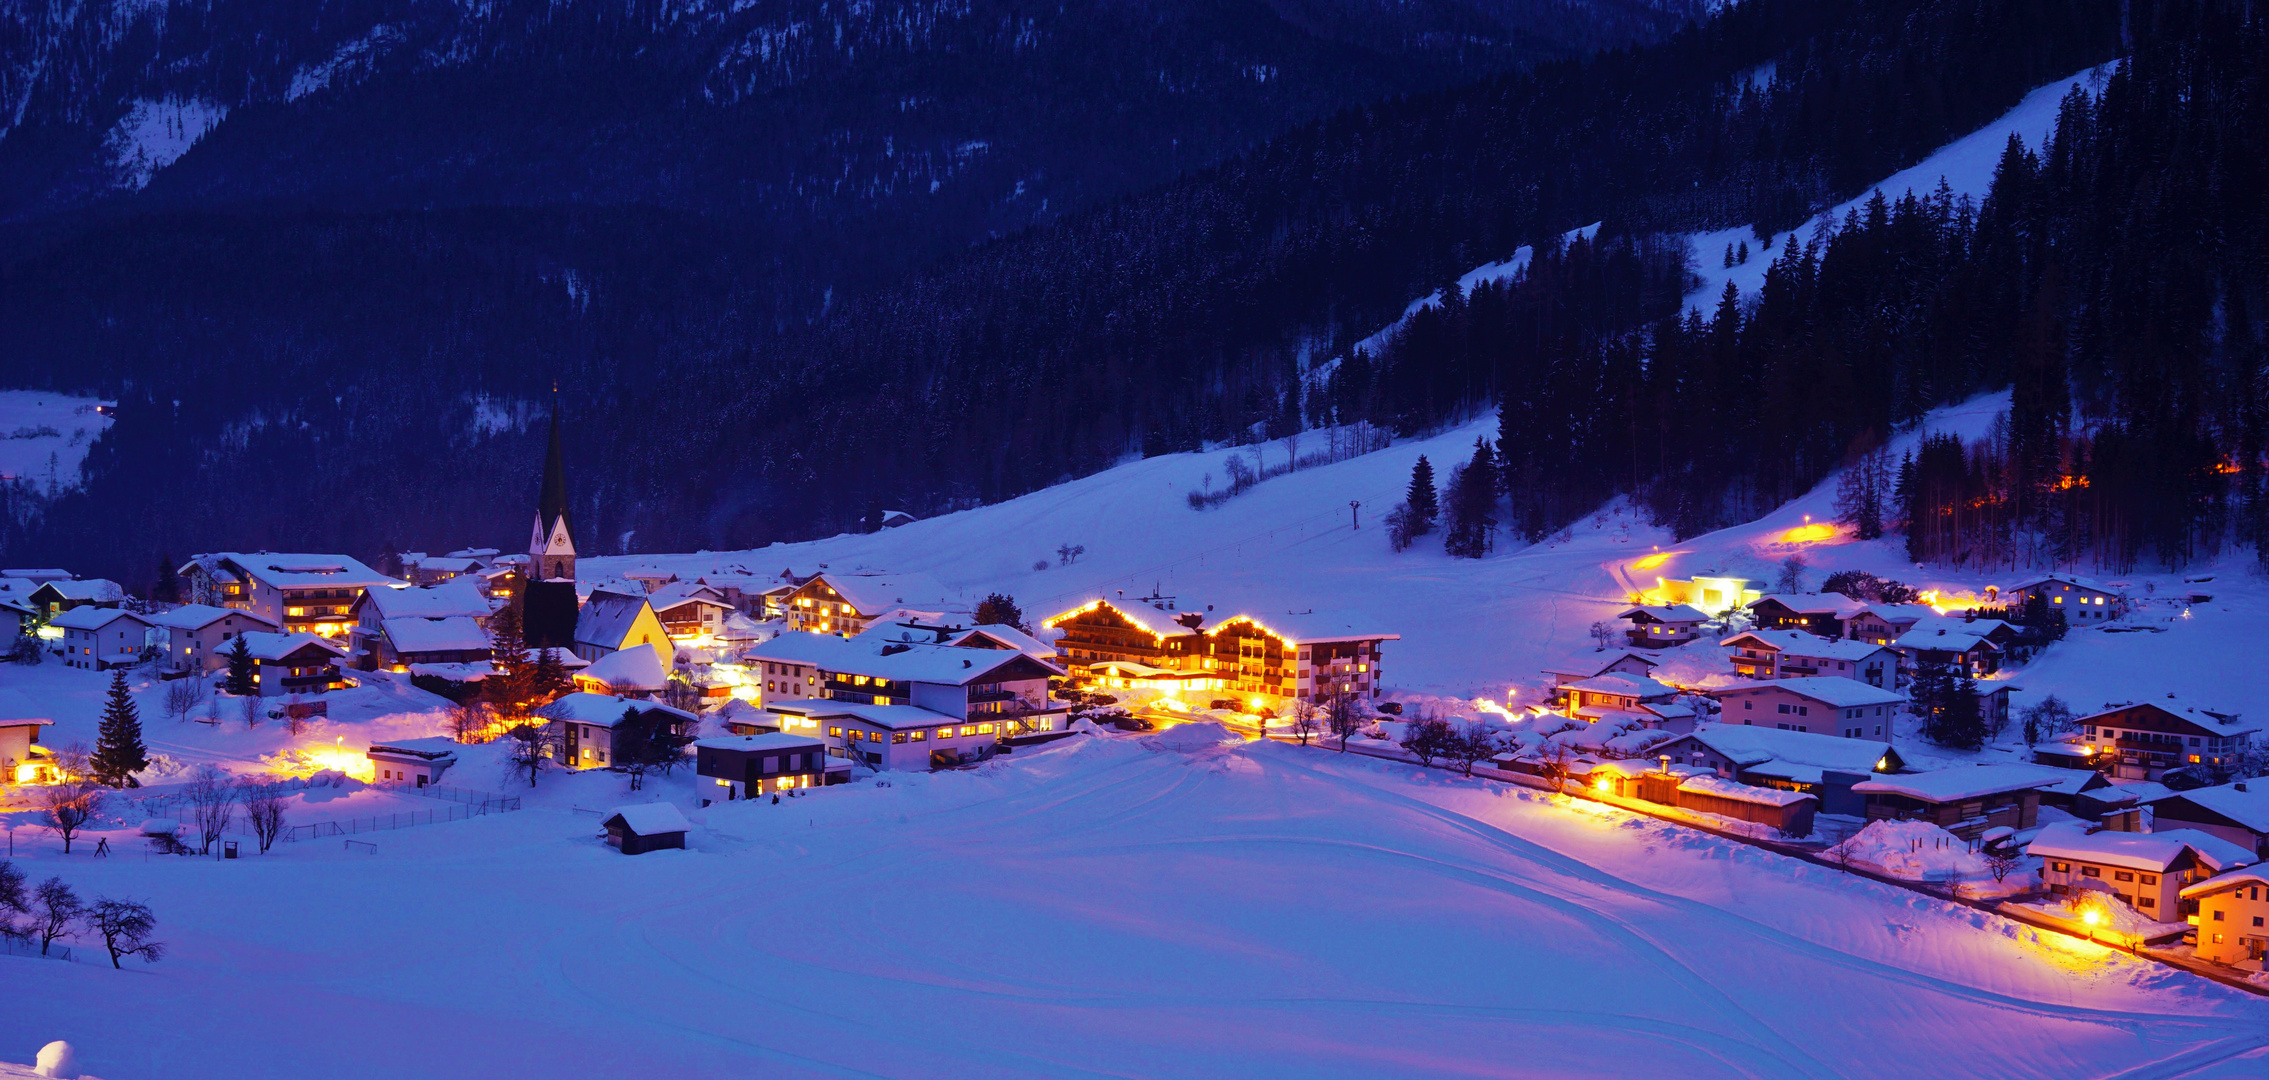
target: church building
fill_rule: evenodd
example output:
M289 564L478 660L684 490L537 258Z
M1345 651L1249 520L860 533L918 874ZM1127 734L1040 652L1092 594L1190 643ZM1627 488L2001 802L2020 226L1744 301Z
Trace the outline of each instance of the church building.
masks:
M556 401L550 424L549 441L529 550L528 575L523 594L523 633L527 647L531 650L550 648L573 651L579 610L575 576L576 554L568 512L559 415Z

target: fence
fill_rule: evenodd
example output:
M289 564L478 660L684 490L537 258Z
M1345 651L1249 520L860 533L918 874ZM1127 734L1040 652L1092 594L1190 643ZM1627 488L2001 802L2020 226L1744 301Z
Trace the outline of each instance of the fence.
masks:
M288 827L280 838L287 841L355 835L435 824L466 819L516 809L518 800L514 799L510 807L479 804L463 804L432 810L399 812L363 818L310 823Z
M141 818L176 818L181 816L173 811L189 805L189 797L181 791L122 800ZM309 777L280 778L247 785L239 789L239 799L243 790L255 791L261 794L338 786L345 777L336 773L320 773ZM107 815L128 824L132 823L124 814L114 811Z
M418 787L404 785L395 790L424 797L478 806L494 811L513 811L521 808L521 797L438 785Z
M36 958L45 958L69 962L72 957L71 948L61 944L50 944L44 955L37 942L13 937L0 937L0 955L26 956Z

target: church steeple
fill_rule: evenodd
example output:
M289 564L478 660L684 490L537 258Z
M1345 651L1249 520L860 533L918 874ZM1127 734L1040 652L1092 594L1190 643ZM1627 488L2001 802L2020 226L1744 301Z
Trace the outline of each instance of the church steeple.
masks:
M555 386L555 399L550 422L549 441L539 496L539 505L530 542L530 575L533 580L574 580L576 553L569 523L557 391Z

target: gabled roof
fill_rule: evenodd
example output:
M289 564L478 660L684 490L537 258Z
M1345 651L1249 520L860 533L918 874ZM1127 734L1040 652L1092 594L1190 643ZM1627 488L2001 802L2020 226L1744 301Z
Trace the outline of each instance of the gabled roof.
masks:
M2239 782L2178 792L2159 802L2164 803L2182 802L2213 813L2257 833L2269 834L2269 777L2258 777ZM2246 790L2239 790L2238 783L2244 784Z
M669 833L681 833L691 829L691 825L676 806L666 803L649 803L615 808L602 825L611 825L618 821L638 836L652 836Z
M1691 605L1681 604L1677 605L1635 605L1619 613L1615 618L1622 619L1635 619L1642 616L1664 623L1701 623L1709 621L1712 617L1707 613Z
M952 685L964 685L1014 674L1003 669L1029 665L1029 677L1045 677L1055 672L1019 651L944 645L910 644L809 633L788 633L750 648L745 655L756 660L813 664L825 670L902 681Z
M251 657L257 660L281 661L312 646L334 658L344 656L344 650L320 636L306 632L282 633L248 632L239 635Z
M2025 578L2005 588L2005 592L2017 592L2050 583L2059 583L2115 595L2121 594L2119 590L2089 577L2062 573L2048 573Z
M1336 613L1308 611L1299 613L1271 614L1240 613L1224 619L1214 625L1215 630L1229 623L1243 621L1264 629L1291 644L1313 644L1354 641L1399 640L1400 634L1382 632L1360 625L1354 618Z
M1939 803L1981 798L1988 795L2050 787L2064 780L2068 771L2051 766L2010 763L1959 766L1931 771L1880 777L1856 784L1852 790L1867 793L1897 794L1931 803Z
M579 610L574 637L576 642L614 649L620 648L639 617L650 607L645 596L626 594L602 590L593 592Z
M429 587L419 588L379 588L367 590L357 602L358 610L365 606L374 609L381 620L400 618L444 618L458 616L486 618L493 612L493 605L471 579L455 578Z
M950 608L955 606L947 590L927 574L909 573L870 576L821 572L816 578L835 590L835 594L862 614L870 614L898 607Z
M1761 681L1711 689L1706 693L1721 699L1774 690L1784 691L1832 708L1847 708L1894 704L1906 701L1904 693L1881 688L1840 676L1812 677Z
M2075 725L2110 724L2123 727L2130 726L2129 722L2109 718L2115 713L2140 709L2149 710L2168 720L2193 726L2204 733L2222 737L2259 732L2262 727L2262 723L2244 721L2240 715L2202 706L2184 706L2180 713L2157 701L2139 701L2110 705L2101 711L2076 719ZM2165 699L2181 703L2172 693Z
M580 691L563 695L538 710L538 715L550 720L611 728L620 724L626 711L635 710L642 714L657 710L683 721L695 720L696 716L685 711L648 701L640 701L602 693Z
M2217 837L2191 828L2139 833L2104 831L2091 832L2080 822L2056 822L2042 828L2027 850L2032 855L2103 864L2150 872L2163 872L2183 857L2185 851L2195 852L2199 861L2216 871L2255 863L2254 853Z
M48 581L40 585L29 594L35 601L44 594L52 594L56 600L96 603L111 603L122 602L125 596L123 588L114 581L98 578L79 580L66 579Z
M899 608L872 617L864 630L852 637L879 642L946 644L962 629L958 624L949 624L942 613Z
M50 622L51 626L88 631L99 630L120 619L127 619L146 627L151 625L150 620L133 612L118 608L105 608L89 606L82 606L57 614Z
M50 711L35 704L29 696L12 688L0 687L0 726L48 725L54 723L49 717Z
M1563 689L1599 694L1638 698L1675 696L1678 690L1651 678L1616 674L1603 674L1566 685Z
M1854 613L1846 620L1864 615L1873 615L1888 623L1912 623L1938 615L1937 610L1925 604L1879 604L1869 603Z
M1799 614L1810 615L1828 615L1840 620L1848 618L1866 607L1865 603L1840 594L1777 593L1763 596L1744 606L1753 609L1768 604L1777 604Z
M947 644L968 647L1013 649L1051 666L1059 665L1058 653L1054 646L1038 639L1013 626L998 624L979 624L950 639Z
M576 674L575 678L599 681L611 687L643 691L655 691L665 688L669 670L657 649L640 643L604 655Z
M2255 885L2269 886L2269 871L2259 866L2250 866L2226 871L2215 876L2183 888L2179 895L2181 899L2192 899L2238 886Z
M647 599L657 612L689 604L705 604L728 609L732 606L718 591L704 584L680 581L666 584L653 591Z
M427 761L436 761L446 758L452 758L459 747L455 741L446 737L426 737L373 743L365 753L369 756L388 754L404 757L412 757Z
M833 718L850 718L890 730L906 730L912 728L997 722L981 717L959 718L918 706L858 704L825 699L798 699L779 702L765 706L768 712L823 720Z
M379 573L360 561L345 555L293 553L252 553L220 552L197 555L183 565L184 572L193 567L222 571L223 576L248 578L279 588L352 587L373 588L397 583L395 579Z
M398 653L419 653L453 651L488 651L492 645L487 633L473 618L461 616L440 618L388 618L380 624L391 647Z
M1880 763L1897 762L1889 742L1720 722L1700 725L1687 737L1745 768L1776 762L1841 773L1866 774L1874 772Z
M1799 630L1774 630L1747 631L1720 642L1728 648L1745 644L1792 656L1850 661L1863 660L1879 652L1887 651L1888 647L1850 639L1830 639Z
M147 616L148 621L156 625L191 631L200 630L232 614L272 628L277 624L255 613L246 610L222 608L197 604L187 604Z
M1616 649L1598 653L1581 655L1559 667L1544 669L1546 674L1587 678L1608 673L1617 665L1629 660L1635 660L1650 668L1659 666L1659 662L1636 650L1630 649Z
M1895 640L1893 646L1901 649L1966 653L1980 647L1993 652L1999 652L2001 648L1990 639L1990 628L1966 629L1918 625Z

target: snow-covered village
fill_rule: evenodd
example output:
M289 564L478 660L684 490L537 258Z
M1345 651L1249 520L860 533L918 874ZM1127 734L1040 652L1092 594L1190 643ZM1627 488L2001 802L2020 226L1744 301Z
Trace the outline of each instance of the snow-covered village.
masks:
M1010 8L938 3L318 4L295 16L238 0L159 0L0 16L0 1077L199 1080L326 1077L1638 1078L2269 1077L2269 533L2269 19L2238 0L1782 0Z

